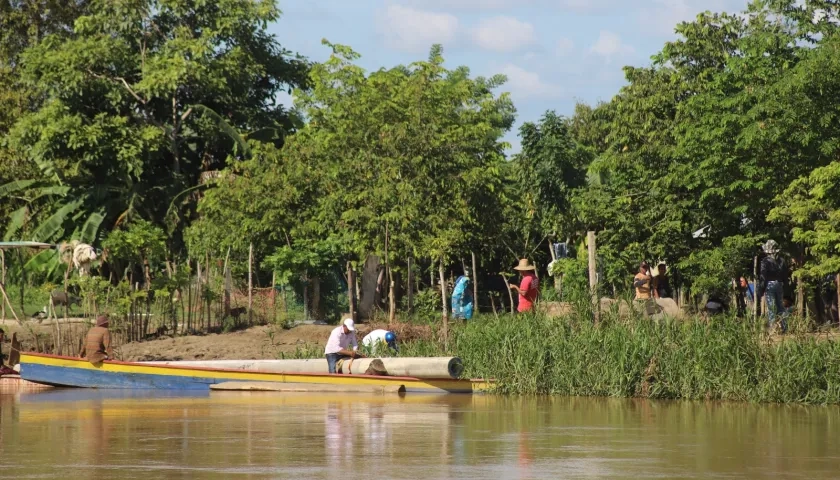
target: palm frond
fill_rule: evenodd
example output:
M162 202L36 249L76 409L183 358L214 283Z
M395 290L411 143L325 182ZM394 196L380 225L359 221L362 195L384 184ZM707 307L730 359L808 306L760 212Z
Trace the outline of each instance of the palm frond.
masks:
M212 109L201 104L197 104L192 106L194 110L206 116L214 121L218 129L229 136L235 143L245 157L250 157L250 149L247 142L239 132L237 129L232 126L222 117Z
M70 188L65 186L51 186L37 189L34 193L34 195L31 199L32 201L48 196L65 196L70 190Z
M6 231L4 237L4 241L11 241L23 227L25 223L28 207L25 206L13 212L9 217Z
M21 180L17 180L1 185L0 186L0 198L25 190L38 182L38 180L26 179Z
M34 241L51 241L56 235L62 231L62 228L69 216L79 208L83 202L82 200L76 200L63 205L54 213L37 227L31 236Z
M100 213L94 211L88 218L82 228L80 236L80 240L85 243L91 244L95 241L101 225L105 217Z
M34 256L24 265L24 269L29 272L45 273L52 274L59 263L58 260L59 256L55 250L44 250Z

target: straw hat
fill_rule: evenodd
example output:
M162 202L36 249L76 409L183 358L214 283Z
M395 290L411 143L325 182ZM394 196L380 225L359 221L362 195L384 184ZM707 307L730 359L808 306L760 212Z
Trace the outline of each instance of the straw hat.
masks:
M514 270L521 271L531 271L535 270L535 266L531 265L528 259L523 258L519 260L519 262L518 266L514 267Z
M773 255L772 254L778 253L779 249L778 243L771 239L770 238L762 247L763 251L767 254Z
M100 327L104 327L108 325L109 323L109 318L105 315L100 315L96 320L96 326Z

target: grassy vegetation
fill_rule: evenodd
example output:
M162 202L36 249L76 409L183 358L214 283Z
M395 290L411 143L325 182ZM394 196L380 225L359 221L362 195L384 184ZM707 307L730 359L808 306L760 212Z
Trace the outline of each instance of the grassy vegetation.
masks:
M453 326L449 351L444 351L442 344L435 339L420 339L401 343L401 356L456 355L463 358L469 376L496 379L498 392L506 394L541 394L579 396L640 397L664 399L693 399L824 404L840 402L840 342L804 334L787 335L783 341L772 341L760 326L736 318L722 317L708 321L698 318L687 321L665 320L659 322L645 318L623 319L607 315L598 326L572 317L548 318L536 315L502 316L483 315L468 323ZM320 352L300 352L296 356L321 357Z

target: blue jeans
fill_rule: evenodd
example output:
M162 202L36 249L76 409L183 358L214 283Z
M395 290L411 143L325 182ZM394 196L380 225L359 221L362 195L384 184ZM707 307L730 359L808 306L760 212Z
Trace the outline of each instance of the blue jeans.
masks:
M328 370L330 374L336 373L336 365L339 359L343 359L350 358L349 356L336 353L331 354L325 354L328 364Z
M783 283L778 281L771 281L767 283L766 290L766 298L768 310L768 327L772 329L778 316L781 324L782 332L786 332L787 330L786 314L784 313L783 300Z

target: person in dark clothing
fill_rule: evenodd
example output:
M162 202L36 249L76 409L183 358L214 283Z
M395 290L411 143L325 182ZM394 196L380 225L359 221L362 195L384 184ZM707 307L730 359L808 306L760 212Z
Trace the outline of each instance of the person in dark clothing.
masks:
M673 298L670 284L670 280L666 273L667 271L667 266L665 262L660 262L657 266L657 275L653 279L653 289L654 297L658 299L661 298Z
M784 284L789 275L789 268L787 263L780 253L778 244L772 240L768 240L762 247L765 254L760 263L760 271L759 275L761 290L766 295L768 311L768 329L772 332L778 318L782 333L787 332L787 323L783 305Z

